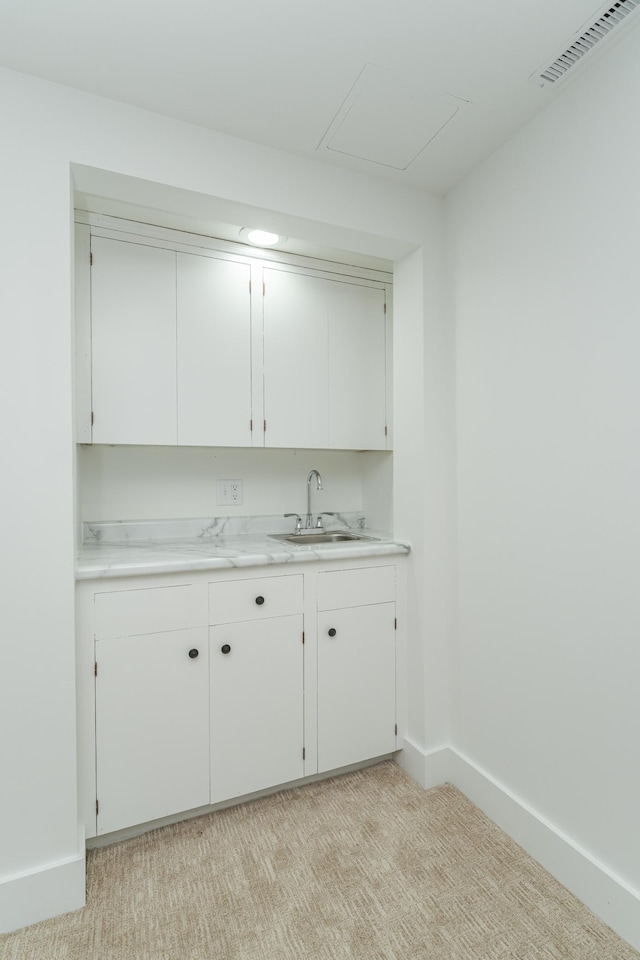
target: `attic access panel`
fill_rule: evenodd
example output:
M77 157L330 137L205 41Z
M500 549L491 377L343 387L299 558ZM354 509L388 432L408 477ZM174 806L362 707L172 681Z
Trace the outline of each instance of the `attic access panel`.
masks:
M468 102L447 94L435 92L427 98L416 95L404 81L372 64L367 63L318 146L318 150L338 153L399 170L405 170L448 124L469 106Z

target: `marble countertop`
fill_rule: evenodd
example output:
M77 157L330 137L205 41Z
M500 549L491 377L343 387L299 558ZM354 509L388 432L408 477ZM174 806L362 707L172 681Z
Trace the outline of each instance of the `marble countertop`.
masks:
M409 554L411 545L406 541L398 540L386 533L366 528L363 517L341 514L332 519L330 530L350 530L375 539L316 545L296 545L272 539L268 532L287 532L287 525L277 518L244 518L230 522L228 517L181 521L149 521L112 524L84 524L83 542L76 560L76 579L81 580L269 565L339 560L372 556Z

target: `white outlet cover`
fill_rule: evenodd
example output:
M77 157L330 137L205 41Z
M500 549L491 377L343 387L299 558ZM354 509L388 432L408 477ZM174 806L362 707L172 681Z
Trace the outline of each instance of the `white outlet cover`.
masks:
M242 504L243 500L243 481L240 479L223 479L216 482L217 495L216 499L217 505L228 505L237 506Z

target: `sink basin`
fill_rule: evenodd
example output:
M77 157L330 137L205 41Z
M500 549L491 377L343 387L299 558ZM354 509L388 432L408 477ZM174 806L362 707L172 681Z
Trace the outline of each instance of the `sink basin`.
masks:
M354 533L339 531L325 532L316 530L297 534L293 533L274 535L269 535L274 539L297 545L329 544L345 542L374 540L375 538Z

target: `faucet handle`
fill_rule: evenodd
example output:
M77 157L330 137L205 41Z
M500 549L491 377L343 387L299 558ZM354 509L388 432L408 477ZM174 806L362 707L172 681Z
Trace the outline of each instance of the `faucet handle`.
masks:
M292 517L296 517L296 522L295 533L301 533L302 529L302 520L300 516L296 513L285 513L284 516L286 518Z
M318 514L315 526L317 530L318 529L322 530L323 526L322 517L325 516L336 516L336 512L324 511Z

